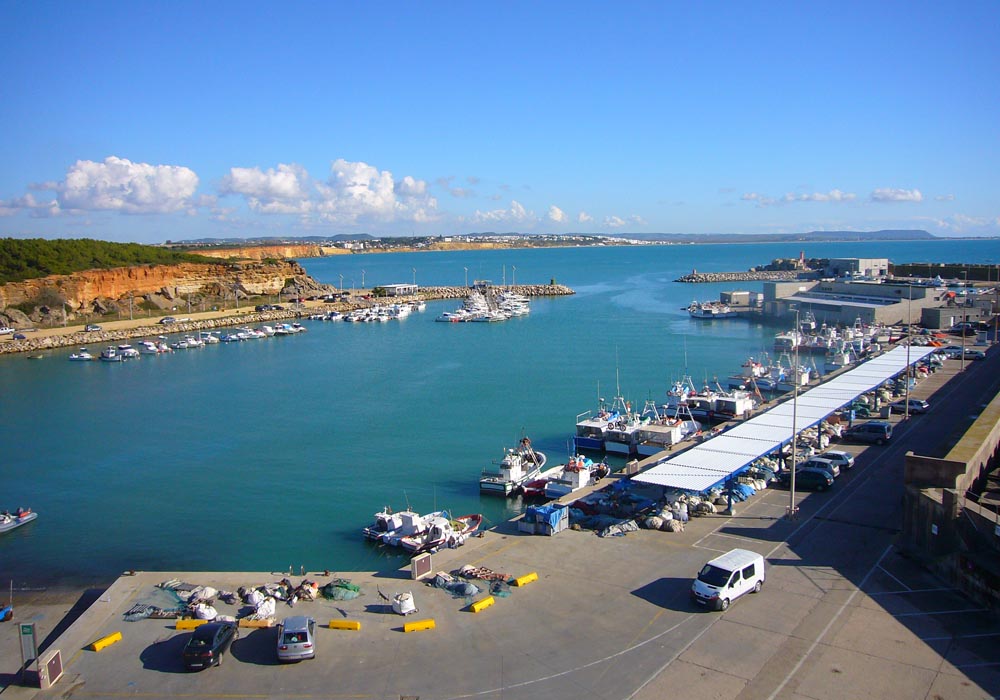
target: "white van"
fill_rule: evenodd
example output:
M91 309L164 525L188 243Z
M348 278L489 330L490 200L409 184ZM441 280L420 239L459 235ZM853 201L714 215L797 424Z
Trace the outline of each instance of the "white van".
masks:
M691 595L697 604L713 606L717 610L726 610L732 601L745 593L755 593L760 591L765 579L764 558L759 554L745 549L734 549L706 563L692 584Z

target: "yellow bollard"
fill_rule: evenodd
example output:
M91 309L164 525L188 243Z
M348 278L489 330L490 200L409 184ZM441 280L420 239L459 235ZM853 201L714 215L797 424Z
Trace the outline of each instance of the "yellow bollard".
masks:
M197 619L178 619L175 624L175 630L190 630L207 623L207 620Z
M404 625L404 633L434 629L436 626L434 619L427 619L406 623Z
M524 586L531 582L538 580L538 576L536 572L532 572L525 575L514 579L513 584L519 587Z
M495 600L493 596L489 596L471 604L470 607L471 612L477 613L495 604Z
M361 623L359 621L345 620L330 620L328 627L331 629L345 630L356 631L360 631L361 627Z
M93 651L98 652L111 645L122 640L122 636L121 632L114 632L93 642L89 647Z

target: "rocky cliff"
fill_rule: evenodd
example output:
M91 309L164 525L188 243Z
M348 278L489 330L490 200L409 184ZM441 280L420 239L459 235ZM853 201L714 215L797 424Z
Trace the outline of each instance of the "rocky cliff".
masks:
M286 259L320 257L331 255L351 254L350 250L339 248L314 245L272 245L268 246L257 246L198 249L191 251L200 255L214 258L252 260L261 261L269 259Z
M105 270L92 270L66 275L56 275L0 286L0 308L41 301L49 305L64 299L73 311L89 310L98 300L124 300L131 297L137 300L154 294L170 300L190 296L219 297L238 289L241 296L254 295L274 295L285 289L290 279L304 291L321 287L297 263L289 261L214 264L145 265Z

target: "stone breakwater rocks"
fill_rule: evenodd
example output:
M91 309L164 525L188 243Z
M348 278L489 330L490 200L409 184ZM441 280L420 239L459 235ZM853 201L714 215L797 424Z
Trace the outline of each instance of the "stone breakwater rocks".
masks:
M467 297L470 289L463 287L429 287L421 289L417 296L364 299L357 299L347 302L279 311L258 312L248 311L239 312L233 311L232 315L211 319L185 321L167 325L153 324L119 330L87 332L83 331L62 335L43 336L21 340L0 341L0 354L27 352L31 353L65 347L89 347L96 350L106 345L114 345L136 338L152 338L167 334L189 334L229 327L272 323L293 319L307 318L310 314L334 311L344 312L377 304L407 303L420 300L459 299ZM574 290L563 285L517 285L506 288L525 296L559 296L575 294Z
M728 282L757 281L793 281L800 278L801 272L791 270L789 271L756 271L738 272L700 273L694 272L677 279L676 282L695 283Z

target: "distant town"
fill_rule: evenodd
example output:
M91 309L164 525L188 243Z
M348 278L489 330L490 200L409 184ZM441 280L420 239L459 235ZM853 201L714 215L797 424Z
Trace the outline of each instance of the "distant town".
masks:
M878 231L820 231L784 234L670 234L662 233L640 234L588 234L584 233L538 234L484 232L452 235L398 237L380 237L369 234L341 235L326 237L212 238L165 242L166 246L193 250L217 247L224 248L234 246L313 245L330 248L340 248L357 252L371 252L395 250L422 250L476 248L499 248L599 246L720 244L778 242L834 242L935 240L939 238L924 230L882 230Z

